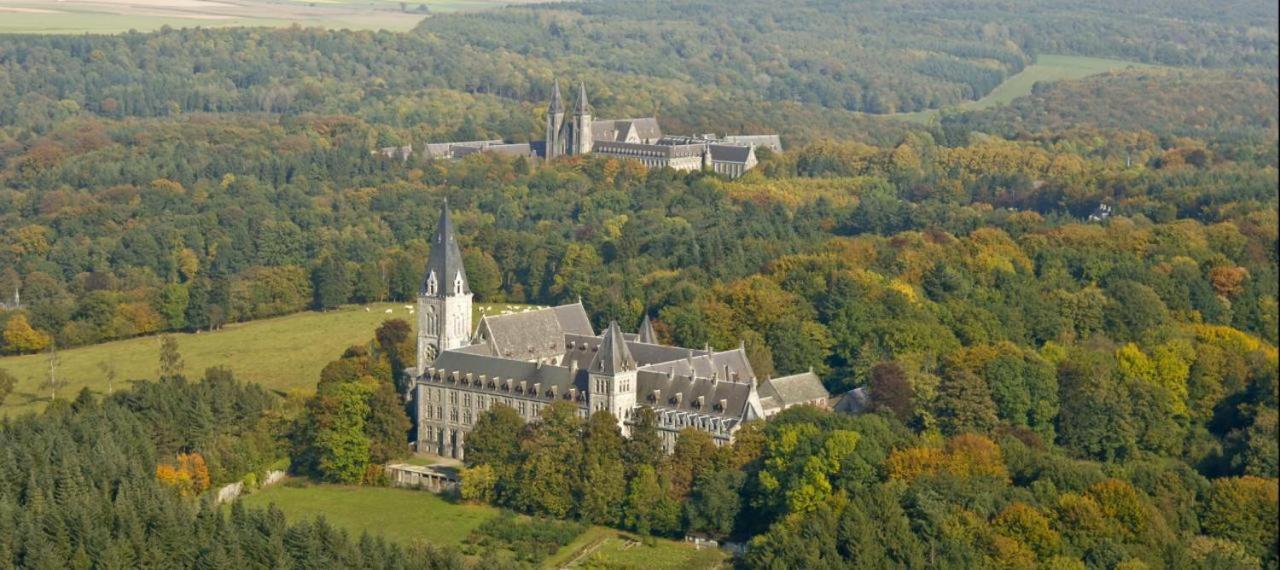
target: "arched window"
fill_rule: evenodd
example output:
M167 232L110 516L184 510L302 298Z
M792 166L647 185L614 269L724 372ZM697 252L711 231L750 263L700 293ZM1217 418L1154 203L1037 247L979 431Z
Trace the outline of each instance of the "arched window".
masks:
M438 317L435 310L435 307L431 305L427 305L424 312L425 324L425 331L433 335L437 335L439 323L438 322Z

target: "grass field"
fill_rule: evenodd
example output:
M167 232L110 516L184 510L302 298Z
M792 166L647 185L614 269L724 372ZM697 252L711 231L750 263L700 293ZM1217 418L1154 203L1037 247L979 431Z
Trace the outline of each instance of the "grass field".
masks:
M975 101L971 101L949 107L947 111L964 111L988 108L1008 103L1019 97L1030 94L1036 83L1082 78L1088 76L1131 67L1136 68L1153 67L1146 64L1129 61L1079 56L1057 55L1040 55L1035 62L997 86L991 93ZM939 109L919 112L894 114L889 116L916 122L929 122L940 114Z
M430 14L484 10L529 0L359 0L57 0L0 0L0 33L48 33L52 34L117 33L133 30L151 31L167 25L172 27L287 26L295 24L306 27L408 31Z
M393 317L413 321L403 304L371 304L368 310L354 306L324 313L306 312L275 318L230 325L219 331L176 335L188 377L200 377L207 367L228 366L239 379L254 382L278 391L313 390L322 366L337 358L348 346L369 341L375 329L382 321ZM158 372L159 336L135 338L60 351L58 396L70 399L84 386L98 393L107 393L108 385L100 367L104 363L114 366L117 376L115 389L126 388L129 380L156 378ZM0 407L0 416L42 410L49 400L47 355L41 354L0 358L0 367L19 379L16 388ZM475 304L475 324L483 311L519 310L523 306Z
M439 545L460 546L472 530L500 512L492 507L451 503L429 492L387 488L322 485L298 486L277 485L242 498L247 506L262 507L274 504L292 520L305 519L323 515L330 524L346 530L354 537L367 532L401 543L423 540ZM628 533L602 527L592 527L542 563L542 567L606 566L612 568L663 569L702 569L719 567L726 558L719 550L706 549L699 551L682 542L660 539L647 546L637 537Z
M405 543L423 540L439 545L460 545L470 532L485 521L499 514L498 509L486 506L452 504L429 492L389 488L324 485L297 487L278 484L243 498L247 506L264 507L275 503L291 520L308 519L321 515L333 526L347 530L354 538L367 531L390 540Z

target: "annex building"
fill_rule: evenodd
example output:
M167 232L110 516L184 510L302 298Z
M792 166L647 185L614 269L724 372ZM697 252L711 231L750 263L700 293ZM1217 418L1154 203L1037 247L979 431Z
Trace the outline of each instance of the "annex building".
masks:
M595 154L637 161L653 168L667 167L682 171L707 170L733 178L740 176L757 165L756 149L761 147L781 152L781 143L778 135L728 135L721 137L711 134L684 136L664 135L656 118L598 119L593 117L584 83L580 85L572 113L568 112L557 80L548 108L544 140L527 143L507 143L501 139L428 143L423 150L424 157L435 159L454 159L477 153L493 153L551 160L563 156ZM411 146L384 148L376 151L390 158L406 160L414 153Z
M603 409L613 413L626 436L637 410L645 406L655 411L664 448L670 452L680 431L690 427L708 432L719 446L730 442L743 422L766 418L788 407L804 404L826 405L829 395L812 372L760 381L754 373L742 347L722 351L669 346L659 343L647 315L635 333L623 332L616 322L596 333L581 303L510 314L484 316L474 328L472 322L472 297L447 204L438 223L418 300L417 368L411 370L416 450L463 459L467 435L482 412L499 403L515 409L527 422L537 419L542 408L556 401L574 402L583 418Z

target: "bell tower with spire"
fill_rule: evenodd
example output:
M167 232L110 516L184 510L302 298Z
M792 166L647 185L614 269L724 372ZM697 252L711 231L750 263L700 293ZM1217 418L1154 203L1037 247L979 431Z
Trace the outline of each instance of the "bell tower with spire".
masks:
M564 105L558 80L557 78L554 83L551 101L548 109L545 142L545 158L549 160L566 154L565 127L564 123L566 110Z
M620 328L616 322L611 322L604 334L598 351L589 366L589 413L606 410L613 414L618 421L624 436L629 435L628 415L636 403L637 363L627 346Z
M429 366L442 351L463 347L469 344L471 333L472 298L463 264L463 257L455 235L448 204L446 199L432 240L429 258L418 298L418 326L417 365L419 375Z
M591 153L593 146L592 125L592 118L584 83L580 81L580 87L578 96L575 106L572 128L573 133L571 154L579 155Z

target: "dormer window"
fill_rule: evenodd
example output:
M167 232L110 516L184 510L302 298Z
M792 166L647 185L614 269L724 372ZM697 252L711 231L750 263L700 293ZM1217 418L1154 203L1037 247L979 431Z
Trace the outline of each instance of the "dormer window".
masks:
M436 275L433 269L429 274L426 285L426 294L430 296L436 295L438 290L438 283Z
M454 294L459 295L463 294L463 282L462 273L458 272L455 277L454 284Z

